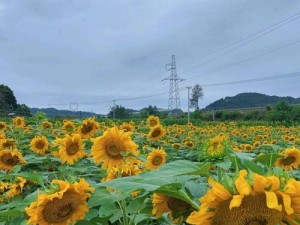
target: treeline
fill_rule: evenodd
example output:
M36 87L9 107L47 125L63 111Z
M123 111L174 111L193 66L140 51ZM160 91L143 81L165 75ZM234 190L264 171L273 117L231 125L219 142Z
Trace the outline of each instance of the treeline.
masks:
M300 121L300 106L291 106L287 104L288 103L283 101L273 105L268 106L264 109L244 111L236 110L229 111L231 110L222 110L206 112L197 111L192 114L192 118L197 118L201 120L210 121L214 120L217 121L262 121L260 120L267 121L273 121L271 122L282 121L288 122L291 121Z
M263 94L257 93L240 93L235 96L222 98L208 105L205 109L206 110L210 110L233 109L246 108L263 107L275 104L279 102L285 102L290 105L300 104L300 98L287 97L271 96Z

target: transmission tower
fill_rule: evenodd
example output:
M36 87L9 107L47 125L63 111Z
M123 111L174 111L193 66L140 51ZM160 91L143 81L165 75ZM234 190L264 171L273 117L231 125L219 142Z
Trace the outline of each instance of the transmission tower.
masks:
M166 64L166 69L167 71L171 71L171 75L168 77L163 79L162 81L166 80L170 80L169 91L168 110L176 109L180 109L180 101L179 88L178 81L183 81L184 79L179 78L177 75L175 57L175 55L172 55L172 58L171 63ZM175 109L174 107L175 104Z

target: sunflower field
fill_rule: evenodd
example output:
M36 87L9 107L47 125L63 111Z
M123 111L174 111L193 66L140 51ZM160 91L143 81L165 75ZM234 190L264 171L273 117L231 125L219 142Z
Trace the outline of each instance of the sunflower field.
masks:
M60 120L48 119L41 113L29 118L17 117L0 121L0 225L71 225L112 225L165 224L220 225L300 225L300 126L244 124L239 122L188 124L182 125L165 123L155 116L149 116L147 120L136 122L131 121L125 122L108 120L100 121L95 118Z

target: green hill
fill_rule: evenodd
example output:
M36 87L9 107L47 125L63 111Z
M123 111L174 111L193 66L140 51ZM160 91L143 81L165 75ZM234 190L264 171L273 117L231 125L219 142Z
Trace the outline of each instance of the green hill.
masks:
M300 98L287 97L271 96L263 94L257 93L241 93L237 95L232 97L228 97L222 98L206 106L204 110L208 110L229 109L250 108L257 107L265 107L268 105L276 104L277 103L283 101L289 104L300 104Z
M30 108L31 113L34 114L38 112L44 112L47 116L51 117L55 116L62 117L94 117L99 115L91 112L76 111L76 112L68 110L60 110L53 108Z

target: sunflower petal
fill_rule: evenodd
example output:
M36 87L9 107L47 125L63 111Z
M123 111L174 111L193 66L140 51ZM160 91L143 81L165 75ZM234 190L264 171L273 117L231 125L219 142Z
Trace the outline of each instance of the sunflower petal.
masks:
M239 207L241 204L244 197L243 195L234 195L230 203L230 204L229 208L231 209L235 207Z
M281 211L282 211L282 206L280 205L278 205L278 201L277 196L275 193L276 192L269 191L265 191L267 204L267 207L271 209L275 209Z

